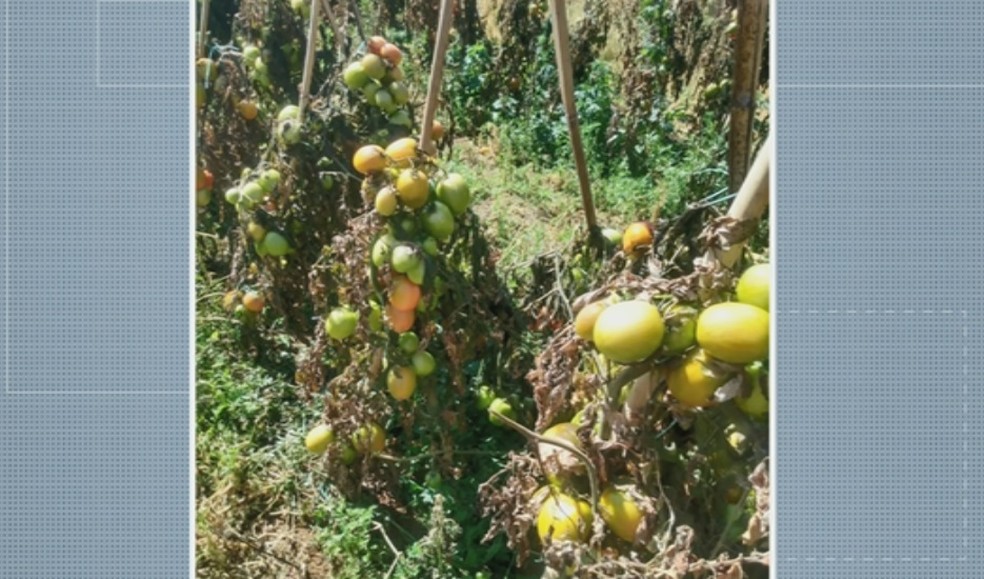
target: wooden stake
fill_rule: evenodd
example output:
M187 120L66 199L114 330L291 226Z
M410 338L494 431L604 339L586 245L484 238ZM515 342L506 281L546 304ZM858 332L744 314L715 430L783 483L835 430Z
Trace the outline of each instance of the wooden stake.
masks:
M735 44L735 61L733 85L731 100L731 113L729 141L729 190L735 192L745 179L751 155L752 128L754 119L756 95L760 71L768 12L768 0L740 0L738 7L738 26Z
M198 53L200 57L206 56L205 51L207 40L210 6L210 0L202 0L202 7L201 18L199 28L199 34Z
M421 129L420 148L429 155L436 155L436 150L432 138L432 131L441 89L445 57L448 45L452 20L453 0L441 0L439 18L432 61L432 67L424 109Z
M320 0L311 0L310 11L310 18L302 82L300 87L299 104L299 115L302 123L310 95L310 87L312 82L315 54L315 47L317 40L321 4Z
M771 132L762 145L747 175L729 209L727 215L740 221L756 219L760 218L768 205L770 192L770 169L772 162L773 136ZM716 251L715 257L725 266L730 268L737 262L741 254L743 243L737 243L725 251Z
M566 114L574 158L589 235L593 239L598 237L596 218L589 178L574 98L574 83L569 42L569 33L566 4L566 0L550 0L549 4L554 31L556 58L561 94Z

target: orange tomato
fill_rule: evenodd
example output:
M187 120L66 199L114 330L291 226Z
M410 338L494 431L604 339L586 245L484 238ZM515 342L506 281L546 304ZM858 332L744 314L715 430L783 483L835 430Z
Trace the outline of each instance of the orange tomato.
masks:
M259 109L254 101L246 100L238 102L237 109L241 116L247 121L254 120L258 115Z
M390 304L396 309L404 311L413 311L417 306L421 297L421 290L419 286L410 281L407 277L399 276L394 279L390 288L389 299Z
M370 52L376 54L380 54L382 48L387 44L388 44L385 38L381 36L372 36L367 42L367 47Z
M398 333L409 331L413 326L415 319L415 310L399 310L395 308L391 304L386 307L386 316L392 330Z
M645 222L635 222L627 227L623 235L623 251L628 254L633 252L642 246L653 244L653 233L649 225Z
M438 120L434 120L432 127L432 138L436 141L440 141L443 137L445 133L445 129L442 123Z
M401 63L403 55L401 50L395 45L391 43L386 43L381 47L379 52L380 56L390 62L392 65L397 66Z

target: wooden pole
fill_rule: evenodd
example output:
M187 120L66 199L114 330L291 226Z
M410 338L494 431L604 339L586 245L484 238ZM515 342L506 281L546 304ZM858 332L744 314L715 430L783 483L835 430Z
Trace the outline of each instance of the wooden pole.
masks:
M756 94L761 65L768 11L768 0L739 0L738 9L738 25L735 43L735 61L733 85L731 100L731 113L729 143L729 190L733 192L739 188L745 179L751 155L752 128L754 119Z
M770 170L772 162L773 136L771 132L760 148L756 157L727 213L728 216L740 221L756 219L760 218L768 205L770 192ZM726 250L719 250L715 252L715 257L725 266L730 268L737 262L741 254L743 243L737 243Z
M210 0L203 0L202 5L201 18L199 28L198 54L201 58L205 56L205 50L207 42L207 37L210 8Z
M310 19L302 80L300 88L299 103L299 112L300 120L303 122L305 111L310 95L310 87L312 82L315 54L315 46L317 42L318 28L321 4L320 0L311 0L309 15Z
M574 98L574 83L569 42L569 31L566 4L566 0L550 0L549 4L554 31L556 58L561 94L566 114L574 158L589 235L593 240L597 235L597 223L586 162Z
M432 61L432 65L428 88L423 115L420 140L420 148L429 155L437 154L432 138L432 131L441 89L446 52L448 45L452 20L453 0L442 0L440 7L439 18Z

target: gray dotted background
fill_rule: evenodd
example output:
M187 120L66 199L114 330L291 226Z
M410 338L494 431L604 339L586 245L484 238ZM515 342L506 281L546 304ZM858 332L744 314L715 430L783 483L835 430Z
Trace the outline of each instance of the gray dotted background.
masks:
M4 295L0 355L0 579L186 577L190 566L189 267L189 4L174 0L36 2L4 0L0 9L3 51L0 108L3 112L0 283Z
M781 578L869 578L980 577L984 541L980 474L984 470L980 381L982 352L981 265L984 206L984 77L984 3L976 1L785 1L777 3L777 164L776 177L777 352L773 362L776 382L776 570Z

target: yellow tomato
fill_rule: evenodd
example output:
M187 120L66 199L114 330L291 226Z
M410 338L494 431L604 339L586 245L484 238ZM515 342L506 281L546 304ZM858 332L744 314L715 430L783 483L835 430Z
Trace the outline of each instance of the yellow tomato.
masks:
M537 522L537 532L542 543L546 543L548 539L554 541L572 541L583 542L589 537L591 524L593 518L588 503L560 493L555 493L545 498L538 511Z
M417 150L417 141L413 138L407 137L396 140L385 149L386 156L398 167L409 167L412 159L416 158Z
M334 435L332 431L327 425L321 424L311 429L305 437L305 446L307 450L315 454L323 454L334 440Z
M658 309L650 303L637 300L631 300L612 305L604 309L597 318L592 334L595 347L608 358L618 363L629 363L641 361L655 352L661 345L665 329L662 317Z
M386 160L383 149L376 145L366 145L357 150L353 158L353 167L360 173L365 175L383 170L386 166Z
M771 277L772 273L770 264L763 263L748 267L740 277L736 287L736 297L739 302L755 306L767 311L769 310Z
M412 209L418 209L424 206L427 202L430 190L430 186L426 174L419 170L415 169L406 169L399 173L396 184L397 194L403 204Z
M634 542L638 528L642 521L643 515L638 505L629 494L612 487L604 490L599 498L598 509L602 518L617 536L628 542Z
M769 352L769 313L762 309L748 304L734 302L714 304L706 309L698 316L696 334L697 343L712 357L727 362L738 364L745 364L768 358Z
M584 306L577 315L574 322L575 331L578 336L587 341L592 341L595 324L599 316L608 305L602 301L597 301Z
M698 349L689 354L682 363L673 368L667 376L667 382L670 393L682 404L693 407L703 407L713 404L712 396L717 389L728 381L731 375L714 370L707 365L709 361L704 351Z

